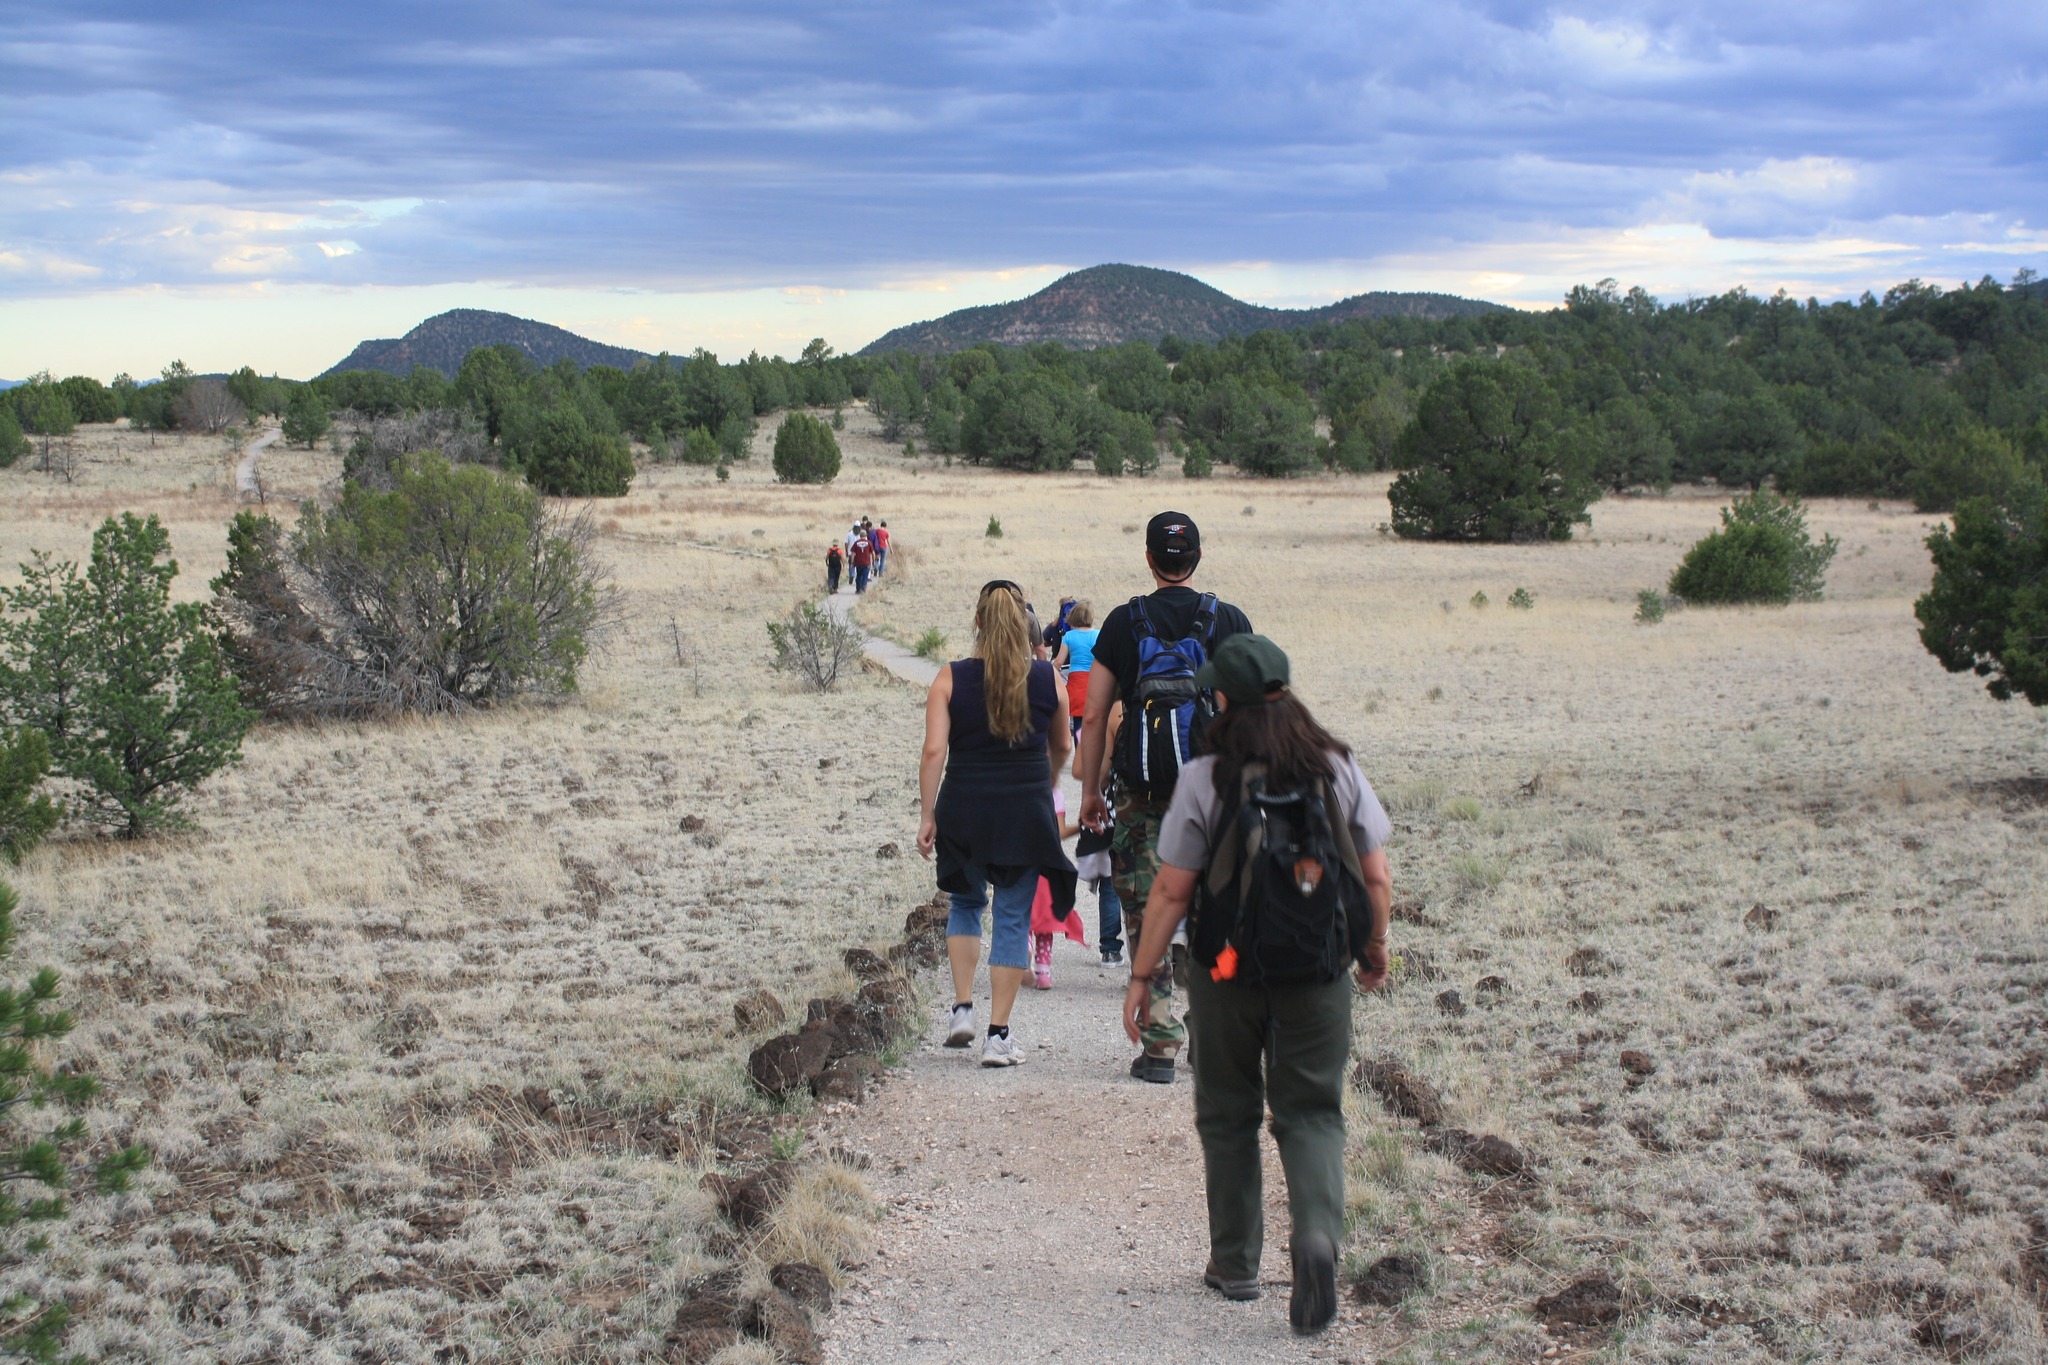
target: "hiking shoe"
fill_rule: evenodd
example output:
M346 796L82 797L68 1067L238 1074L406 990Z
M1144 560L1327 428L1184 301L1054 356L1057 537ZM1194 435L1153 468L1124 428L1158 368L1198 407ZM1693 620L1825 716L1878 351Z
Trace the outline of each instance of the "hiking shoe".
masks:
M1296 1335L1314 1335L1328 1327L1336 1315L1335 1248L1328 1236L1322 1233L1310 1233L1296 1238L1293 1256L1293 1279L1289 1313L1290 1324Z
M1124 965L1124 957L1121 951L1112 949L1103 951L1100 956L1101 965L1106 968L1111 967L1118 967Z
M951 1048L965 1048L971 1044L975 1035L974 1011L972 1004L956 1004L952 1010L949 1032L944 1045Z
M1132 1078L1158 1084L1172 1084L1175 1077L1175 1060L1171 1057L1156 1057L1142 1054L1131 1063L1130 1072Z
M1205 1268L1203 1283L1227 1300L1238 1302L1258 1300L1262 1294L1257 1277L1239 1280L1225 1278L1211 1263Z
M1021 1049L1012 1037L1005 1035L991 1035L985 1040L981 1062L983 1067L1009 1067L1023 1064L1026 1059Z

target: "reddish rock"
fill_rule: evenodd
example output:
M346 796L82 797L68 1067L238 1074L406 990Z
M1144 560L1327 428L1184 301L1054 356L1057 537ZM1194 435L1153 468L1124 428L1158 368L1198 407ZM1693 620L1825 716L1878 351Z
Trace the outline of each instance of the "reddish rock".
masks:
M807 1085L820 1073L831 1059L832 1041L814 1032L777 1035L756 1047L749 1056L748 1071L755 1084L766 1094L780 1097Z
M1386 1059L1361 1061L1354 1072L1354 1083L1377 1094L1389 1111L1415 1120L1425 1128L1442 1123L1444 1113L1440 1095L1430 1083L1415 1075L1400 1062Z
M751 1034L782 1024L786 1017L786 1011L779 999L769 990L761 988L735 1001L733 1008L735 1024L740 1032Z

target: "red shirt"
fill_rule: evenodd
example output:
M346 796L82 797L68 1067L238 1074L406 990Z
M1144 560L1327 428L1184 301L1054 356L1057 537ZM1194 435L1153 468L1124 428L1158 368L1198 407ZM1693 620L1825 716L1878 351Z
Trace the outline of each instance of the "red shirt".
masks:
M857 567L867 567L871 565L873 557L871 543L864 538L856 540L851 557L852 564Z
M885 551L889 543L889 534L885 526L877 529L872 536L873 543L877 548Z

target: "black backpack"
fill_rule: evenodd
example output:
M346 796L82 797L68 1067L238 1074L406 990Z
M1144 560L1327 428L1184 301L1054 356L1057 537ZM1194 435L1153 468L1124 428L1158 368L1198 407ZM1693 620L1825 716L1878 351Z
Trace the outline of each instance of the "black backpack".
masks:
M1370 908L1355 846L1327 782L1318 782L1312 790L1268 791L1261 767L1248 764L1237 789L1220 810L1213 855L1199 882L1190 932L1190 953L1204 968L1235 967L1215 975L1250 985L1324 984L1339 977L1353 960L1352 944L1363 945L1370 932Z
M1206 662L1213 646L1217 600L1214 594L1201 595L1189 635L1173 642L1160 641L1148 618L1142 597L1133 597L1128 606L1139 666L1116 743L1114 770L1128 792L1142 798L1163 799L1170 796L1197 740L1216 713L1213 695L1194 686L1194 674Z

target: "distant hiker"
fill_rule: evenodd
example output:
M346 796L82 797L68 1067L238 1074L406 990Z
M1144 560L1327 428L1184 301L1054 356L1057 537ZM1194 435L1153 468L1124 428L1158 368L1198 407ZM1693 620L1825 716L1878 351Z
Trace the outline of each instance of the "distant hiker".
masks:
M1093 628L1094 616L1090 602L1069 600L1065 613L1067 626L1058 643L1054 664L1066 673L1070 723L1073 733L1078 737L1085 712L1085 704L1096 643L1100 632Z
M890 543L890 536L887 523L884 519L870 536L875 552L874 577L878 579L884 575Z
M853 572L854 587L856 594L863 594L868 587L873 559L873 545L864 534L855 538L849 558Z
M1057 620L1045 629L1042 639L1047 650L1056 652L1069 626L1070 612L1076 602L1075 597L1063 596L1060 600Z
M920 764L921 819L917 842L921 855L937 859L937 885L951 896L947 944L955 997L946 1045L966 1048L974 1038L973 988L984 910L993 901L990 958L991 1005L981 1064L993 1067L1020 1065L1025 1057L1010 1035L1009 1016L1029 965L1031 905L1040 876L1050 883L1052 911L1064 918L1074 905L1075 873L1062 848L1051 794L1071 749L1065 727L1056 723L1059 699L1056 675L1049 662L1033 659L1033 639L1022 592L1014 583L1000 579L984 585L974 607L975 653L942 668L927 693L925 737Z
M839 542L833 542L828 548L826 556L826 575L828 596L837 593L844 561Z
M1155 875L1123 1007L1126 1035L1135 1043L1152 1026L1153 998L1145 977L1161 969L1171 939L1191 910L1189 991L1196 1120L1205 1162L1211 1252L1203 1281L1230 1300L1257 1299L1264 1221L1258 1131L1268 1106L1287 1185L1292 1224L1293 1275L1289 1322L1299 1334L1321 1331L1335 1316L1335 1256L1344 1221L1344 1082L1352 1025L1350 969L1362 990L1377 989L1387 977L1391 879L1384 846L1392 825L1347 747L1323 729L1290 690L1288 657L1266 637L1240 634L1221 644L1195 678L1216 693L1219 714L1207 733L1212 753L1188 762L1161 824Z
M1079 744L1083 826L1100 831L1110 827L1104 785L1113 774L1117 784L1113 862L1130 940L1138 939L1158 857L1158 829L1181 767L1191 756L1214 709L1211 698L1192 683L1193 673L1227 638L1252 631L1242 610L1186 586L1201 559L1199 530L1187 514L1170 511L1153 516L1146 530L1146 559L1156 590L1109 611L1096 638ZM1150 1017L1130 1073L1137 1079L1170 1085L1186 1032L1171 1012L1174 982L1185 982L1185 951L1176 947L1170 971L1162 967L1152 976ZM1106 741L1108 711L1120 701L1124 709L1113 761Z

